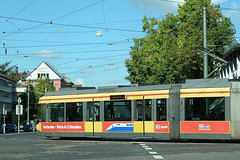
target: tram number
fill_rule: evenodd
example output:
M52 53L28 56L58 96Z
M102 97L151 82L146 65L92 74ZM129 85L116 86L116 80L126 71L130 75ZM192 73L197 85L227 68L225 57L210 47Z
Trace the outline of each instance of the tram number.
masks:
M125 99L125 95L110 95L110 100L124 100Z

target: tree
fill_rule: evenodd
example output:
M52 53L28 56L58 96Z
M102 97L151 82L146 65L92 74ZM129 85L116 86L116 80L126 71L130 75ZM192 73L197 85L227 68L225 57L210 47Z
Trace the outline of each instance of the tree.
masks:
M37 118L37 104L38 102L35 96L33 84L32 86L31 82L26 86L26 88L27 92L25 93L20 93L19 96L21 99L21 105L23 105L23 115L21 115L21 120L22 122L27 120L28 101L28 88L29 90L29 120L33 120ZM12 117L12 121L14 118L15 117ZM16 115L15 118L17 117Z
M8 75L14 68L15 66L8 67L10 66L8 65L12 62L10 60L9 62L5 62L5 63L0 65L0 73L5 74L3 75Z
M14 71L14 67L15 69L16 65L12 66L9 66L11 62L11 61L7 62L6 62L2 64L0 64L0 74L1 72L4 76L5 75L14 80L17 81L20 79L16 74Z
M35 87L35 91L36 99L38 100L47 92L55 91L55 88L53 84L50 80L49 78L44 79L40 78L38 79L37 79Z
M222 37L232 37L235 33L235 29L229 18L224 17L220 9L209 2L211 0L185 0L183 6L179 5L178 14L175 15L168 13L163 20L158 20L154 18L148 18L144 16L143 21L143 32L148 33L146 37L133 39L135 44L130 52L131 57L125 61L125 65L127 68L129 75L125 78L132 83L153 84L178 83L185 79L202 78L203 62L203 56L197 51L192 48L203 46L203 6L206 6L207 10L207 25L208 45L209 45L208 49L214 54L221 57L225 54L223 47L231 42L231 39L221 38ZM215 67L212 63L214 59L209 58L209 66L208 70L212 71Z
M55 91L55 88L53 84L50 80L49 78L44 79L40 78L38 78L35 87L35 95L37 102L38 102L41 97L47 92ZM40 120L42 120L42 117L44 117L43 112L44 114L45 108L44 106L37 106L37 111L38 111L37 115L37 119Z

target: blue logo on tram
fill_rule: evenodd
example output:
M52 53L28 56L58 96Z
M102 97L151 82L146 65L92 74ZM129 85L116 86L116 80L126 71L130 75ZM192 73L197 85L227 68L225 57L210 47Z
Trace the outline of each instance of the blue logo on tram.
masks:
M107 132L133 132L134 130L134 124L132 123L115 123L113 124L106 129Z

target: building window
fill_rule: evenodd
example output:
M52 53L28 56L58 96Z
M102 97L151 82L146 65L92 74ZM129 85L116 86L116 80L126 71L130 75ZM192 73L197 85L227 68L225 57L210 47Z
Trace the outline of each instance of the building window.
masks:
M214 97L210 98L186 98L185 101L185 119L188 120L225 120L225 98L217 98Z
M44 79L48 77L49 77L49 73L38 73L38 78L40 78Z
M9 94L5 92L4 91L4 96L5 98L9 98Z

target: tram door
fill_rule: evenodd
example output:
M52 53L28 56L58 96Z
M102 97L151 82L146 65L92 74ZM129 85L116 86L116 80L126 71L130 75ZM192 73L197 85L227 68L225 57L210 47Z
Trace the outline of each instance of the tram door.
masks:
M100 121L100 102L94 102L94 108L93 110L92 102L88 102L87 105L87 116L88 114L87 119L87 121ZM94 113L93 115L93 111L94 109ZM93 118L94 116L94 120Z
M134 118L138 121L143 121L143 136L145 136L145 121L151 121L151 100L147 100L143 99L144 100L137 100L136 103L137 103L136 106L136 118Z
M137 106L136 111L137 111L136 118L137 121L151 121L151 100L145 100L145 104L143 104L143 100L137 100L136 103L137 103L136 106Z
M94 101L92 102L88 102L87 105L87 121L89 121L93 122L93 131L92 136L95 136L94 127L94 122L99 121L100 121L100 102L96 102Z

